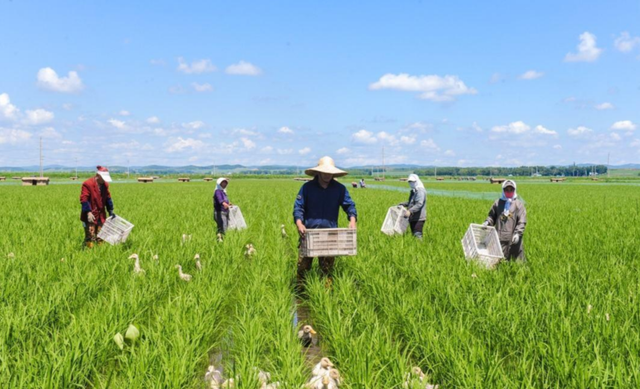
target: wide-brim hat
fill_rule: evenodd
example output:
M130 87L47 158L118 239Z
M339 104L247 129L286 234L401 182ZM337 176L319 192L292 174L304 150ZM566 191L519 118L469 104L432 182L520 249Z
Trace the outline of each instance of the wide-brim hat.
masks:
M305 170L305 174L311 176L315 176L319 173L324 173L331 174L335 177L339 177L346 176L348 173L336 167L334 161L331 157L326 156L319 159L317 167L310 168Z
M106 167L98 166L97 167L97 171L96 173L101 176L104 181L109 183L112 182L109 171L108 170Z

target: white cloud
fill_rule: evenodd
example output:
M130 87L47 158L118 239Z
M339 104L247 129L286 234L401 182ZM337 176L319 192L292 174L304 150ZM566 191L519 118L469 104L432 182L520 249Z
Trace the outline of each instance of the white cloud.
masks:
M257 132L253 131L242 128L236 128L238 129L233 129L231 132L232 135L255 136L261 135Z
M268 146L264 147L260 150L262 154L263 153L268 153L266 154L273 152L273 147L271 146Z
M600 104L597 104L595 107L596 110L610 110L615 108L614 105L608 102L604 102Z
M439 148L435 142L434 143L433 139L428 139L420 142L420 146L423 148L426 148L437 151L439 150Z
M357 143L366 144L372 144L377 142L377 140L373 135L373 133L364 129L362 129L352 135L352 140Z
M34 110L25 110L26 116L25 123L32 125L37 125L47 123L53 120L54 116L53 112L47 111L43 109L38 109Z
M22 130L14 129L9 129L0 127L0 144L16 144L28 141L32 135L28 132Z
M52 127L47 127L40 131L38 135L44 138L54 139L58 139L62 138L62 135Z
M552 130L550 130L541 125L539 125L535 127L534 132L538 134L546 135L557 136L558 134L556 131Z
M518 122L513 122L507 125L498 126L494 126L491 130L492 132L497 133L520 134L524 134L530 130L530 126L526 125L523 121L516 121Z
M67 77L59 77L57 73L49 67L39 69L37 74L38 86L43 89L64 93L74 93L79 92L85 88L81 80L76 71L70 71Z
M580 42L577 47L577 53L567 53L565 57L565 62L592 62L598 59L602 52L602 50L596 46L596 36L588 32L585 32L579 36Z
M417 130L423 133L427 132L432 129L433 129L433 125L431 123L425 122L419 121L421 122L415 122L405 126L404 128L408 130Z
M152 124L156 124L160 123L160 119L158 117L154 116L153 116L146 119L146 122Z
M610 129L613 131L633 131L635 130L637 126L632 122L628 120L624 120L626 121L620 121L616 122L612 125Z
M631 52L635 47L640 45L640 37L631 37L628 32L622 32L619 37L615 38L614 44L617 50L624 53Z
M295 151L292 149L277 149L277 153L280 155L288 155L293 153Z
M244 147L248 150L254 149L256 147L256 143L248 138L243 137L240 139L243 144Z
M478 122L473 122L472 127L476 132L483 132L482 126L481 128L477 123Z
M350 153L350 149L349 149L345 147L339 149L335 152L339 155L349 154Z
M183 151L187 149L196 150L201 148L205 146L204 142L190 138L185 139L180 137L169 140L168 145L167 144L166 152L170 153Z
M225 69L225 73L233 75L240 75L257 76L262 74L262 70L258 67L248 62L241 60L239 63L230 65Z
M120 116L129 116L132 114L129 111L125 110L121 110L119 113Z
M7 93L2 93L0 96L0 120L4 119L5 120L15 120L19 112L18 108L15 105L11 104L9 96Z
M615 140L613 141L618 141L622 140L622 138L618 133L614 132L612 133L611 134L611 139Z
M378 132L377 136L378 140L379 140L386 143L390 145L397 145L398 141L394 135L388 134L387 132L381 131L383 132Z
M591 129L584 126L577 126L579 127L568 129L567 134L573 137L583 137L589 135L593 132Z
M562 148L562 146L558 144L557 144L553 146L553 149L557 150L561 150Z
M311 149L309 147L305 147L305 148L299 150L298 153L301 155L306 155L311 152Z
M416 137L411 135L412 136L401 136L400 141L402 143L408 145L414 144L416 141Z
M151 59L150 62L151 65L158 66L163 66L165 65L165 61L162 59Z
M444 154L445 156L454 157L456 156L455 152L452 150L446 150Z
M196 92L208 92L213 91L213 87L208 83L206 83L200 84L195 82L191 84L193 88Z
M370 84L368 89L373 90L390 89L404 91L421 92L417 98L438 102L447 102L455 100L456 96L468 94L475 94L478 92L473 88L469 88L456 76L446 75L443 77L436 75L428 75L414 76L404 73L395 75L390 73L384 75L376 82Z
M294 131L289 128L290 127L282 126L278 131L278 133L285 134L294 134Z
M179 57L177 71L187 74L199 74L213 72L218 69L212 64L211 60L207 59L203 59L194 61L190 64L185 61L183 57Z
M520 79L525 80L531 80L539 78L541 78L544 74L543 72L539 72L534 70L530 70L526 72L519 76Z
M205 126L205 123L201 121L194 121L187 123L183 123L182 126L189 129L196 130L201 128Z
M111 119L107 121L113 126L119 129L124 129L126 125L124 121L122 121L115 119Z
M63 105L62 103L62 108L67 111L69 111L73 109L73 105L70 103L64 103Z

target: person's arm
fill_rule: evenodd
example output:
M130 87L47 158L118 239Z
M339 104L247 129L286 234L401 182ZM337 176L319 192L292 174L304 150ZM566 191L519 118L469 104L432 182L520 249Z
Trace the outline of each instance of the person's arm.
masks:
M83 183L81 189L80 200L82 208L82 212L85 213L91 212L90 196L90 192L88 187L87 185Z
M518 207L517 218L517 222L516 227L514 233L519 235L521 237L524 235L527 219L526 209L523 203L519 201Z
M113 217L115 216L114 210L114 206L113 202L108 186L105 187L107 200L106 201L106 208L110 216Z
M304 224L305 212L305 201L304 184L299 191L299 192L294 203L294 207L293 214L294 222L298 229L300 236L304 237L305 231L306 233L306 228Z
M409 208L408 209L411 214L413 214L420 211L424 205L426 200L426 192L418 189L414 195L414 201L413 205Z
M356 228L357 216L357 212L355 203L350 196L349 192L345 189L344 197L341 205L344 211L347 215L349 220L349 228Z
M484 223L485 224L489 226L494 226L497 216L498 202L496 201L492 206L486 219Z

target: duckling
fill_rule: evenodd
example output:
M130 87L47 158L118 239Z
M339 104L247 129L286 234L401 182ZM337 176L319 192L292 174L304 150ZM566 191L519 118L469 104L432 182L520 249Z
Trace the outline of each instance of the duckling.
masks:
M435 389L439 389L439 385L430 384L430 383L424 381L427 379L427 375L423 373L420 367L415 366L411 370L411 372L406 374L405 378L405 382L403 384L403 388L408 389L414 388Z
M280 383L278 380L277 382L271 383L270 384L264 383L262 384L260 389L275 389L280 388Z
M330 360L329 358L323 357L318 364L317 363L312 371L313 376L316 377L327 375L328 373L334 365L333 364Z
M223 242L223 235L220 233L218 233L217 236L217 242Z
M306 325L302 327L302 328L298 333L298 338L301 342L303 347L309 347L315 343L314 341L315 339L314 335L316 335L316 331L309 325Z
M256 371L258 380L262 386L268 384L271 379L271 377L270 373L262 371L255 367L254 366L254 371Z
M214 365L210 365L207 370L205 374L204 380L209 383L211 389L219 389L221 384L223 383L223 378L220 371L215 368Z
M337 383L328 375L313 377L305 386L305 388L310 389L337 389L339 384Z
M341 384L341 378L340 374L338 370L333 368L329 370L329 374L328 375L329 377L335 385L336 388L340 386Z
M234 378L230 378L226 380L225 380L220 388L227 389L235 388L235 382Z
M250 257L256 254L257 252L252 244L248 244L244 247L246 248L245 255L246 257Z
M202 266L200 261L200 257L199 254L195 254L194 258L196 261L196 267L198 271L202 271Z
M191 240L192 235L182 234L182 243L184 244L186 242Z
M143 274L146 272L141 268L140 263L140 262L138 254L133 253L128 259L135 259L134 268L134 273L139 274Z
M283 238L287 238L288 235L287 234L285 229L285 225L283 223L281 226L281 234Z
M184 273L183 274L181 265L176 265L175 268L177 268L179 271L179 277L184 281L188 282L191 280L192 276L189 274Z
M11 252L7 254L7 258L9 259L13 259L15 258L15 254L12 252Z

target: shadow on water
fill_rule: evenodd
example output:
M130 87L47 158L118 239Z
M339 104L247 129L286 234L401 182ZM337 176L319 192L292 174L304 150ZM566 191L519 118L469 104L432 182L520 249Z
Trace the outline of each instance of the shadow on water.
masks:
M301 326L309 324L313 326L313 324L310 320L310 314L309 309L305 302L299 298L295 298L293 302L294 308L293 326L297 331ZM317 364L323 356L322 354L321 341L321 334L316 334L316 341L309 347L302 347L302 352L305 357L307 365L311 368Z

